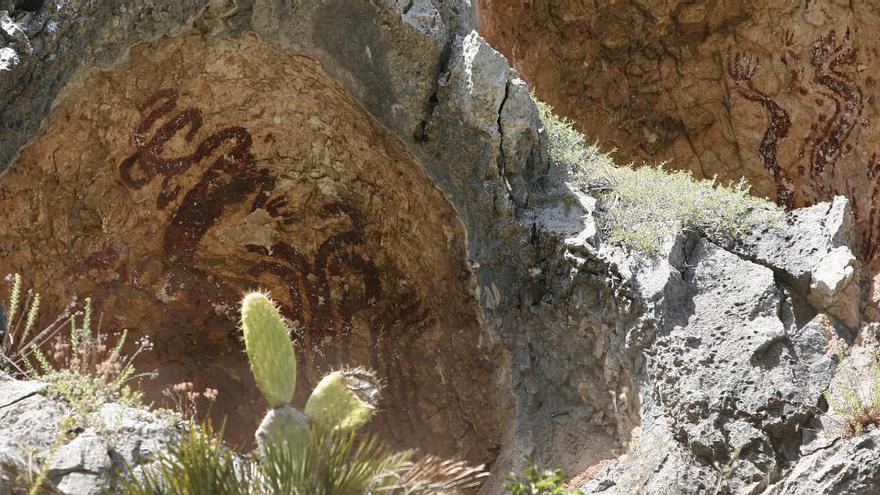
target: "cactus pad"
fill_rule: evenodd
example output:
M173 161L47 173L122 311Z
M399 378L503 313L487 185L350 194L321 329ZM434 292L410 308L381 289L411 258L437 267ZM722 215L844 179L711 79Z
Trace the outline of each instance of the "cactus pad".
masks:
M337 429L348 430L358 428L371 419L377 406L379 395L379 386L378 381L372 373L359 369L352 370L336 371L326 375L314 389L305 407L305 412L312 421Z
M296 361L292 343L287 327L276 306L265 294L254 292L246 295L242 303L242 325L247 353L256 382L262 394L272 408L277 408L292 401L296 379Z

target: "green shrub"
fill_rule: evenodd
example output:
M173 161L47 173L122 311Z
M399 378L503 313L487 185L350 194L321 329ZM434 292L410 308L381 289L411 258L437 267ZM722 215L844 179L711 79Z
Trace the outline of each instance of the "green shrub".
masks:
M417 462L410 461L411 452L392 453L373 438L366 436L359 438L353 430L331 429L316 425L309 426L309 434L267 443L262 449L247 456L239 456L223 444L219 434L207 424L193 427L180 441L159 454L154 461L138 470L129 468L112 480L107 492L134 495L195 495L200 494L233 495L345 495L376 494L399 495L456 494L475 487L486 474L480 469L468 467L462 462L442 460L428 456Z
M113 489L107 493L124 493L134 495L188 495L205 494L228 495L247 495L251 494L252 474L244 467L237 464L234 453L225 446L208 423L201 427L194 427L175 444L170 445L148 466L139 473L130 468L123 476L117 476L111 483Z
M21 274L15 274L7 277L7 281L11 282L9 297L6 307L6 318L1 328L2 334L0 338L0 369L17 377L23 377L27 374L25 369L24 358L30 351L35 343L43 344L57 332L61 325L58 320L47 328L39 332L35 332L36 323L39 315L41 300L40 294L32 291L24 292Z
M522 478L513 473L509 474L505 479L505 490L512 495L584 495L582 490L578 489L570 490L566 489L565 485L567 476L563 470L559 469L551 469L541 470L527 458L529 465L524 469Z
M872 359L870 383L870 390L867 394L863 393L863 388L850 361L841 355L839 361L838 373L832 383L830 388L824 392L824 396L829 405L830 411L840 418L840 423L838 428L829 432L835 436L851 437L861 435L871 426L880 426L880 366L875 355Z
M132 407L141 406L143 394L132 389L129 384L137 376L134 361L138 355L152 347L148 338L141 339L133 354L127 355L122 351L127 339L127 331L110 335L102 333L99 328L92 329L92 300L86 297L82 312L75 312L66 319L68 332L57 332L49 355L34 342L29 350L21 354L29 378L47 382L49 394L65 400L86 419L106 403L115 402ZM30 363L32 357L37 364ZM82 319L77 318L81 313Z
M134 361L139 354L152 348L150 341L145 338L140 340L137 348L131 356L122 352L128 336L126 331L114 334L102 333L100 325L94 329L92 300L87 297L80 308L74 299L51 324L39 330L36 325L40 317L41 295L37 292L23 290L22 276L16 274L7 279L12 282L7 309L7 321L0 340L0 368L18 378L34 379L48 383L48 394L68 401L83 416L87 416L109 401L131 406L141 405L141 394L128 385L136 376Z
M549 153L552 160L566 167L571 185L596 197L599 203L597 221L608 241L651 255L660 254L665 242L685 229L695 229L707 235L740 238L755 228L780 222L783 216L780 208L767 200L751 196L748 185L743 181L725 187L712 180L696 180L689 171L669 171L653 166L632 167L615 165L609 154L602 153L597 146L587 144L584 136L574 128L571 121L556 116L549 105L539 102L538 106L549 143Z
M409 454L392 454L374 439L367 437L356 439L354 430L331 429L319 424L310 426L307 435L291 436L265 445L253 471L257 472L254 493L267 494L312 495L344 495L368 493L383 486L391 474L400 469Z

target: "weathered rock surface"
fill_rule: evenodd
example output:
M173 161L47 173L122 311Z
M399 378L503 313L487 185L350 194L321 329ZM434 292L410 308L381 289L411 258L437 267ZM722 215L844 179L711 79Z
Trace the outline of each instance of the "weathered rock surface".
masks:
M863 260L872 260L877 249L878 219L877 129L880 104L877 100L878 55L872 46L880 23L878 5L870 0L838 1L628 1L604 2L479 0L481 32L534 87L539 97L576 122L590 139L597 140L605 150L615 149L618 162L668 162L671 167L691 170L706 179L716 174L724 181L748 177L756 192L790 206L804 206L831 199L833 195L846 195L851 199L855 216L857 255Z
M852 342L853 330L807 301L816 262L834 256L835 249L851 253L838 226L849 221L846 201L841 198L834 205L824 204L793 214L787 224L760 233L726 250L710 240L693 235L683 236L671 244L666 261L639 264L599 244L565 242L566 259L584 267L574 271L568 288L554 293L581 292L596 272L605 272L604 291L615 291L617 302L629 301L631 306L615 310L614 326L595 317L590 323L600 327L607 367L626 379L609 391L619 426L626 425L637 409L640 423L627 453L584 486L587 493L762 493L793 467L802 455L799 448L813 437L804 433L821 413L823 391L828 388L836 367L832 357ZM568 300L574 313L589 314L596 303L585 304L574 294ZM843 286L833 284L835 301L843 295ZM603 318L612 312L606 303Z
M240 439L251 438L260 401L251 381L236 324L239 295L253 286L270 288L300 332L300 359L305 365L298 384L301 400L326 371L348 364L378 368L385 382L387 426L376 425L402 443L422 443L442 452L462 449L486 458L486 447L498 443L497 420L477 422L494 401L492 350L479 348L479 317L464 253L464 233L453 209L399 140L378 125L311 58L284 53L251 36L208 44L200 34L190 34L134 46L122 64L73 79L60 95L40 134L22 149L0 186L3 224L14 225L0 247L3 270L26 272L33 284L59 302L68 287L52 282L58 273L98 301L117 327L154 337L154 361L141 364L159 371L154 391L185 380L218 389L217 419L230 414L230 433ZM470 432L457 439L446 431ZM73 248L70 256L55 255Z
M35 469L42 465L48 465L47 480L63 494L99 495L103 493L110 476L122 469L133 468L147 461L180 433L173 428L164 425L152 414L146 411L107 404L97 411L86 425L81 425L76 412L66 403L43 396L45 385L38 382L13 380L4 375L0 380L0 420L2 435L0 442L0 480L5 486L0 492L15 495L27 492L27 486L22 490L21 476L27 479L27 469Z
M774 494L807 495L858 494L876 494L880 480L880 432L872 430L863 436L850 439L838 439L827 445L806 451L803 456L790 472L766 493Z
M28 12L16 6L8 16L18 27L39 18L44 25L12 48L20 60L0 71L0 165L0 271L22 270L57 305L73 291L102 301L107 324L154 336L160 381L151 392L182 379L221 390L215 414L229 414L242 439L250 436L263 409L241 352L234 308L241 291L258 285L273 292L297 327L303 389L329 367L359 363L376 369L388 383L377 431L391 443L490 463L495 476L482 493L501 493L500 478L530 453L539 464L560 464L572 474L613 459L607 468L583 485L589 493L757 493L791 483L802 462L831 463L804 449L835 367L832 355L852 344L861 319L862 267L854 261L853 212L844 197L793 212L786 223L737 242L688 234L672 240L660 260L646 260L603 242L593 217L596 201L564 184L561 166L548 162L537 112L520 75L475 31L476 7L467 1L171 1L159 0L114 6L58 0ZM70 488L99 461L74 453L56 471L75 469ZM69 449L88 451L99 439L86 435ZM549 198L573 193L578 203L564 206ZM863 451L841 441L841 453Z

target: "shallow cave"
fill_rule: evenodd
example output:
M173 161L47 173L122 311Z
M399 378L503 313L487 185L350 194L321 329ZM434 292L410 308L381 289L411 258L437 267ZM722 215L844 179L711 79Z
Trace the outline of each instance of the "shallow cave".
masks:
M106 331L127 328L135 336L150 335L156 346L138 367L159 372L156 379L142 382L149 398L159 405L171 405L162 391L182 381L219 390L217 402L199 406L217 422L225 419L228 439L246 448L266 407L250 375L237 324L238 303L244 291L257 288L270 291L294 326L300 368L295 403L300 406L323 372L346 365L376 369L384 383L382 411L370 427L393 445L490 463L497 456L509 400L501 383L503 354L485 335L465 250L465 231L454 209L400 140L373 120L311 57L275 49L249 34L238 40L207 41L199 35L184 35L136 45L118 65L76 74L60 93L41 130L22 150L0 179L0 257L3 273L17 271L44 294L47 321L75 294L95 299Z

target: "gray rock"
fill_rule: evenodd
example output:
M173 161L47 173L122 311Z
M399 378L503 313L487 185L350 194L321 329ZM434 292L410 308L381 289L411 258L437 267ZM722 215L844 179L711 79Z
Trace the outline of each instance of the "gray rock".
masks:
M459 42L450 64L450 79L446 86L450 92L448 98L460 107L461 113L472 126L494 136L501 135L498 122L502 104L506 96L509 67L505 58L488 44L476 31L472 31Z
M793 211L789 216L785 224L768 228L754 233L742 242L728 246L734 251L761 264L768 266L779 272L789 284L800 289L808 287L813 268L834 248L845 246L852 250L854 242L850 238L854 221L849 202L845 197L838 196L830 203L822 203Z
M0 36L4 37L9 43L17 43L21 46L25 46L30 47L29 40L25 33L9 16L7 12L0 11Z
M850 250L843 226L849 217L845 201L825 204L791 214L786 235L766 233L727 250L711 242L691 236L680 236L667 246L668 256L653 263L617 265L625 279L631 279L633 298L644 311L622 338L610 336L606 346L621 349L616 353L639 390L642 435L626 454L584 486L587 493L760 493L773 486L775 479L802 456L800 446L815 435L803 433L813 427L823 391L828 388L836 367L831 356L852 343L852 334L835 316L802 310L813 280L827 280L829 298L840 297L857 266L848 264ZM815 269L826 258L825 264L838 267L839 279ZM792 251L778 251L785 238Z
M5 71L10 71L17 65L21 62L21 60L16 51L12 48L7 46L0 48L0 72Z
M801 458L793 468L784 474L782 479L766 492L770 495L865 495L876 494L880 488L880 430L872 429L864 435L852 438L840 438L821 448L817 449Z
M59 491L65 494L90 495L101 495L105 493L104 486L102 477L96 474L85 472L71 472L62 478L57 486Z
M179 432L164 425L151 413L114 404L106 404L92 417L81 431L62 431L62 424L75 414L68 405L40 394L46 386L38 382L6 379L0 381L0 457L8 469L23 473L27 468L27 452L36 453L36 461L48 464L47 479L63 494L101 494L110 473L125 466L134 466L157 453L172 440L178 438Z
M22 400L42 392L46 389L46 384L36 381L31 381L15 380L8 376L0 376L0 409L13 405Z
M851 328L857 328L861 320L860 305L861 295L856 276L858 265L858 261L847 246L838 246L825 255L811 270L810 290L806 299L818 309L825 310Z
M529 93L529 88L522 79L514 79L508 82L498 121L502 137L502 163L503 175L511 195L518 206L525 207L528 199L529 183L547 172L547 159L537 131L540 127L539 112Z

